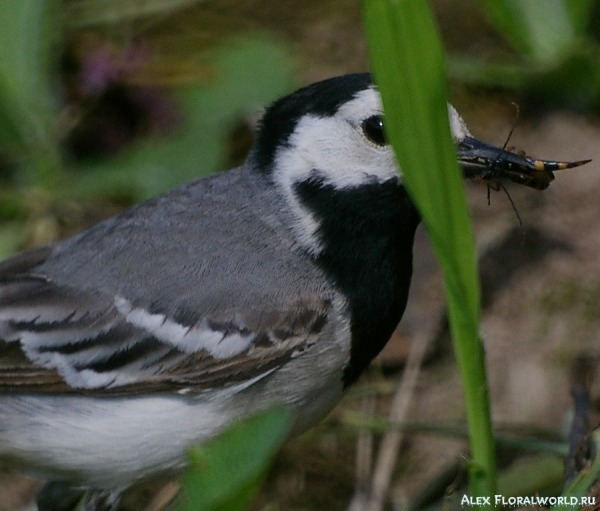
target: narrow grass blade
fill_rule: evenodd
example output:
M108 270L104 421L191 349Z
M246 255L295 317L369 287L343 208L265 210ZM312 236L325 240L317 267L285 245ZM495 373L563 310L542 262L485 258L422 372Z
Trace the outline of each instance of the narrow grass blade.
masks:
M480 299L472 230L466 204L464 187L456 161L456 154L449 128L446 99L447 95L442 47L426 0L367 0L363 7L372 67L383 99L387 135L393 146L402 171L404 181L416 204L427 227L444 273L451 330L464 388L472 456L470 471L470 486L473 495L487 496L495 494L495 454L491 426L483 350L479 337Z

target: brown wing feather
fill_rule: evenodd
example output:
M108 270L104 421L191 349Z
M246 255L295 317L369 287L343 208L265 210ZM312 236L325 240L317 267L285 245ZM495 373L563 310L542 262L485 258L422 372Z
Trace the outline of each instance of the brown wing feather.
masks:
M224 360L217 360L203 352L179 357L179 363L162 372L158 361L155 374L141 378L130 384L108 388L104 387L91 389L75 388L67 384L56 370L44 368L32 363L23 352L19 343L7 343L0 341L0 393L50 393L112 396L172 391L191 393L245 381L259 376L282 365L298 354L308 349L315 341L317 332L307 333L309 335L291 337L275 345L264 346L254 345L248 350L235 357ZM172 354L182 355L173 349Z
M68 392L69 387L56 371L42 368L33 365L23 352L18 343L8 343L0 341L0 392L7 393L5 392L26 393L31 392L35 393L42 392L46 393L61 392Z
M250 327L255 335L249 347L235 356L217 359L202 349L194 353L182 352L175 346L158 339L149 332L130 324L100 297L72 293L41 278L15 276L4 280L4 296L0 285L0 306L5 298L19 311L20 304L48 303L63 311L63 317L52 316L48 319L31 318L19 321L3 321L2 330L9 341L0 341L0 393L61 393L111 396L128 394L158 392L194 392L250 380L278 367L312 345L325 326L332 305L329 300L315 300L293 309L294 313L279 311L238 313L238 318L245 328ZM53 360L50 354L65 359L63 366L73 373L93 372L100 377L116 373L132 376L129 382L112 385L112 379L97 387L75 384L44 360ZM234 322L208 321L223 336L240 331L240 327ZM34 336L33 348L22 336ZM48 342L44 335L52 336Z
M88 292L55 282L34 270L52 254L54 247L48 246L20 254L0 263L0 393L60 393L102 395L115 395L169 391L192 392L250 380L278 367L313 344L327 322L332 305L330 300L315 296L302 298L300 302L283 304L280 310L262 310L260 304L252 310L236 311L235 320L226 312L222 318L206 318L208 325L224 337L250 331L255 335L248 348L232 357L215 358L202 349L192 353L182 351L175 346L153 336L152 332L131 324L114 306L115 297L98 292ZM95 373L97 383L89 384L82 373ZM113 382L111 375L126 376L124 381Z

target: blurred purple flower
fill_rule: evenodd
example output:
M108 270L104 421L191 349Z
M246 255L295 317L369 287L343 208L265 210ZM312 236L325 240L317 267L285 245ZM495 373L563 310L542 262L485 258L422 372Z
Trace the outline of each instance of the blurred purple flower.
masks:
M81 117L70 133L67 142L71 152L75 157L80 158L114 155L134 140L144 136L158 135L166 133L174 128L180 120L175 103L170 99L166 90L150 85L137 85L130 83L132 75L141 69L150 59L152 55L149 49L141 43L133 44L126 49L119 51L103 42L85 53L81 58L77 59L74 54L66 55L64 81L67 101L81 113Z

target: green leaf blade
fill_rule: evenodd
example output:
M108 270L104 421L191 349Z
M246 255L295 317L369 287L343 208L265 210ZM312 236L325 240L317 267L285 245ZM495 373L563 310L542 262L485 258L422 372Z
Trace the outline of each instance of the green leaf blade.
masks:
M0 95L0 129L2 150L17 160L29 157L27 164L30 179L40 186L49 187L55 185L53 175L60 170L61 164L60 152L53 133L55 120L58 116L57 95L52 86L53 82L54 46L62 29L55 0L25 0L17 2L9 0L0 0Z
M483 350L478 334L480 311L480 296L473 237L462 178L456 162L456 152L449 128L442 47L427 3L423 0L368 0L364 5L365 24L374 76L381 92L386 119L386 133L394 149L402 171L403 180L415 203L427 228L444 273L451 330L464 388L472 456L470 482L472 495L489 496L495 493L495 454L491 426Z
M265 475L266 471L273 456L285 441L292 423L291 413L283 407L276 407L259 413L234 425L218 437L191 450L191 466L184 476L184 493L187 497L187 502L178 511L242 511L254 495Z

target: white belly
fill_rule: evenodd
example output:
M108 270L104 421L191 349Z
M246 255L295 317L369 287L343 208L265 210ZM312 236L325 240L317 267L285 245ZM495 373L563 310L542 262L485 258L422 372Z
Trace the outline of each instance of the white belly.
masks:
M297 360L249 386L241 385L195 395L161 395L102 398L79 396L0 395L0 464L39 477L56 480L64 480L96 488L124 487L153 474L181 469L186 463L186 451L190 446L213 436L238 416L244 416L281 402L288 404L296 414L294 433L301 432L322 418L340 400L342 393L341 366L333 373L314 370L321 364L311 364L309 360ZM305 366L299 373L297 365ZM290 370L296 377L290 377Z

